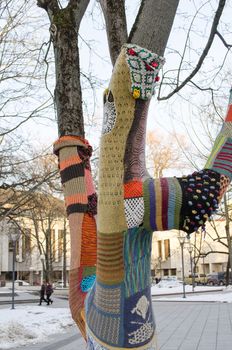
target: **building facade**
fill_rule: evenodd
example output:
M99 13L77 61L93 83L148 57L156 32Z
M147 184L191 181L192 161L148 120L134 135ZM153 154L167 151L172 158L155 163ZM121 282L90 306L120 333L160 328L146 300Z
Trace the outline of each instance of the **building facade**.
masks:
M195 266L195 272L204 275L216 272L223 272L227 270L228 256L228 251L225 227L225 220L220 219L207 223L205 232L193 233L189 239L186 238L183 248L184 268L184 274L187 278L191 273L191 264L193 272ZM151 267L152 275L160 278L167 276L177 276L178 278L182 278L182 262L181 249L178 237L181 233L175 229L170 231L157 232L153 233ZM188 249L190 244L192 248L192 251Z
M70 263L70 238L68 225L67 221L62 218L56 217L48 224L47 219L35 227L33 220L26 218L20 218L20 234L19 238L16 242L15 273L15 279L24 280L28 282L32 285L39 285L45 277L47 268L49 268L49 276L53 281L56 280L63 279L63 275L66 271L69 271ZM13 261L13 243L10 238L10 230L12 229L12 225L4 219L0 224L0 284L4 285L4 281L12 279ZM66 251L64 255L64 246ZM49 259L49 263L45 261ZM68 278L68 272L67 273L67 280Z

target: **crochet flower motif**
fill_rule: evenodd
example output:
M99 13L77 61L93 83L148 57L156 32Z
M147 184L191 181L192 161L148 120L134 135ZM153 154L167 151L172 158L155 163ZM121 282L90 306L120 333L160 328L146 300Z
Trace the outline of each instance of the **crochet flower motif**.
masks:
M154 93L155 84L159 81L158 73L160 69L164 63L164 59L148 50L142 48L136 45L128 44L124 46L126 50L126 58L128 66L129 66L131 82L131 91L134 98L136 99L141 98L139 99L147 100L151 98Z

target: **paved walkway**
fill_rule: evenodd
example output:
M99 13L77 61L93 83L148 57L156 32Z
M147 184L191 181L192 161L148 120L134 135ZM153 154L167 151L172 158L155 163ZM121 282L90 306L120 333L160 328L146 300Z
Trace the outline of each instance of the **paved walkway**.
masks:
M232 303L200 302L177 302L169 300L169 302L159 301L153 303L157 324L158 350L232 350ZM65 335L56 335L51 338L49 343L38 344L20 348L17 350L85 350L85 344L80 334L74 326Z

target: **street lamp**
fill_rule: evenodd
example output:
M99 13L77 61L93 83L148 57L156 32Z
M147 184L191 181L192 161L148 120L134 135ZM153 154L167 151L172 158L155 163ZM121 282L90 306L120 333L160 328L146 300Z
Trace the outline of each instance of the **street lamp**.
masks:
M16 243L20 237L21 233L18 227L12 227L9 231L9 232L8 236L10 241L12 242L13 246L13 252L12 269L12 307L10 308L15 309L14 305L15 305L14 297L15 285L15 270L16 252Z
M182 272L183 288L183 298L186 298L185 287L185 283L184 266L184 252L183 252L185 240L185 236L184 236L180 234L178 237L179 243L180 243L181 251L182 267Z
M192 290L194 293L195 281L195 277L193 273L193 264L192 257L193 247L191 243L189 241L189 244L187 248L190 255L190 264L191 270L192 286Z
M41 284L42 286L43 282L44 276L43 278L44 272L44 264L45 256L46 255L42 254L41 253L40 258L42 266L41 271Z
M207 255L208 254L202 253L201 252L200 256L203 260L203 273L204 277L203 275L204 280L203 284L204 282L204 286L206 284L205 277L205 260L204 260Z
M158 258L159 263L160 277L160 281L162 279L161 266L162 261L162 257L160 255Z

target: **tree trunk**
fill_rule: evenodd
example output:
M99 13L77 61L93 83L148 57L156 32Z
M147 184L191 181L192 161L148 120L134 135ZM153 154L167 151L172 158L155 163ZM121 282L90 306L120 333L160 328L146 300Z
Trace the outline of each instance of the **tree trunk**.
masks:
M136 19L129 36L128 42L133 43L146 48L156 53L161 56L163 56L170 33L177 9L180 0L142 0L142 2Z
M84 124L82 106L82 95L80 81L79 48L78 50L78 38L76 30L72 23L68 22L70 15L69 11L62 11L54 20L54 25L53 40L55 61L56 73L56 77L55 100L57 113L59 136L70 135L76 135L84 137Z
M66 223L66 219L64 219L64 223L63 236L63 267L62 265L63 271L63 283L64 287L66 287L67 281L67 236Z

